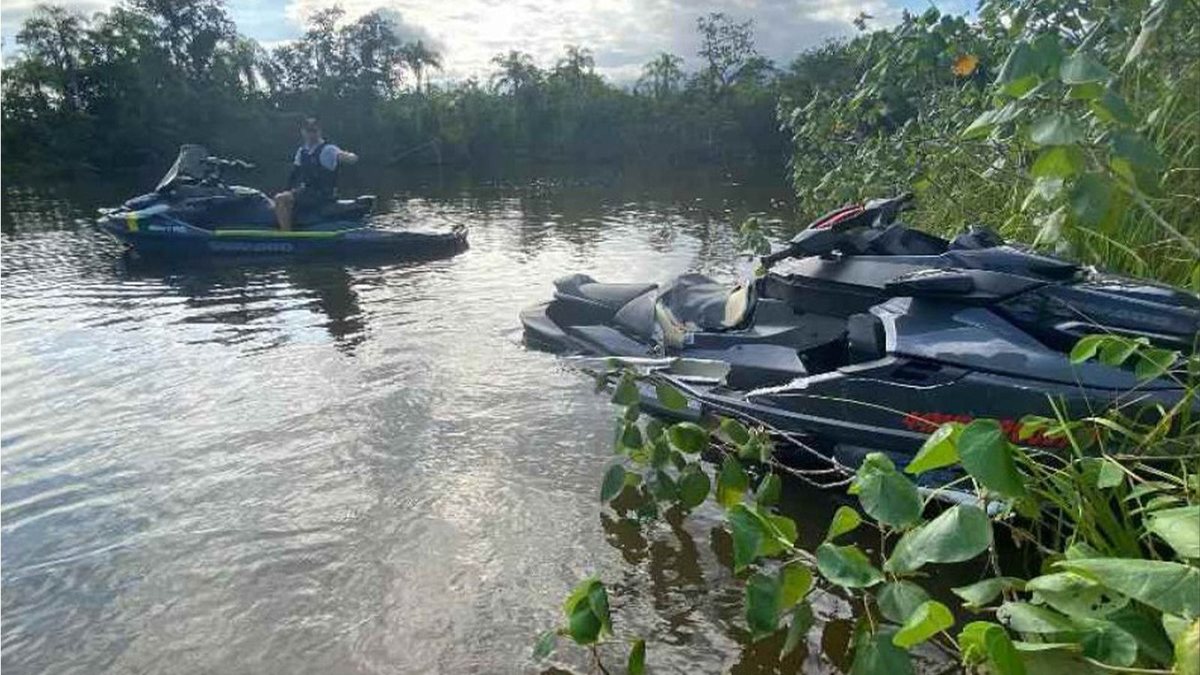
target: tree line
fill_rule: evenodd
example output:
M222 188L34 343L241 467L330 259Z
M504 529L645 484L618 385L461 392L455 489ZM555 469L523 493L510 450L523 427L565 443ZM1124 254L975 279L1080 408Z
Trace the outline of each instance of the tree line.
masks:
M663 52L648 62L635 86L620 87L597 74L592 50L570 44L553 64L540 64L529 54L514 50L494 56L491 75L447 84L430 84L430 73L441 68L443 55L422 40L404 41L386 14L376 11L352 20L338 7L312 14L300 38L270 50L238 32L221 0L127 0L108 11L86 16L57 5L40 6L23 24L15 39L21 51L3 71L4 100L2 135L5 171L111 170L167 161L181 142L201 142L222 153L261 158L276 157L294 141L296 120L313 113L324 120L330 136L347 146L365 149L368 161L379 163L485 164L513 160L577 162L750 163L782 164L788 142L776 120L776 101L795 76L757 53L752 24L717 13L698 18L701 68L687 73L681 56Z

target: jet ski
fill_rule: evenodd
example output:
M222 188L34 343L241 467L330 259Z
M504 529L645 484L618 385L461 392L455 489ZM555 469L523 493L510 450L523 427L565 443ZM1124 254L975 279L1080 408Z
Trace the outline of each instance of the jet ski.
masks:
M318 212L299 215L294 230L284 231L277 227L272 201L260 190L226 183L221 176L224 170L254 168L248 162L211 156L202 145L184 145L172 166L153 191L130 199L118 208L102 209L97 227L126 244L143 257L182 259L199 259L214 256L307 256L333 258L428 258L455 255L467 247L465 228L456 228L448 233L388 230L370 226L367 221L376 200L371 195L337 201Z
M652 283L601 283L582 273L556 280L553 300L525 309L521 315L527 345L569 354L622 358L641 365L659 363L656 375L674 385L690 400L686 412L662 409L648 383L643 390L643 408L668 416L695 418L718 414L760 422L824 449L827 457L852 468L870 451L888 452L899 465L911 457L940 423L996 418L1014 441L1053 449L1065 440L1020 430L1025 416L1086 415L1114 407L1178 402L1184 389L1170 377L1141 382L1130 369L1096 362L1072 363L1068 354L1081 335L1107 333L1147 338L1156 346L1193 354L1200 336L1200 297L1170 287L1109 275L1007 243L988 228L973 227L951 241L902 225L897 216L911 204L911 194L839 209L819 219L777 251L761 258L759 277L727 284L699 274L686 274L663 286ZM718 362L723 368L719 377L676 366L688 360Z

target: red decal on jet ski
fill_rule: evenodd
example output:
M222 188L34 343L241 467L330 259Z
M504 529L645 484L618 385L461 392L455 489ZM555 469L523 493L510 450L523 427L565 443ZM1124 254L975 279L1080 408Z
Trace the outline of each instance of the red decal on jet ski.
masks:
M864 207L857 205L851 205L832 212L815 222L809 227L812 229L824 229L832 226L849 218L859 215L864 212Z
M954 422L968 424L976 418L966 414L955 414L936 412L910 412L905 415L904 425L911 430L927 433L931 433L944 423ZM998 419L999 423L1006 436L1015 444L1038 447L1064 447L1067 443L1065 438L1048 436L1039 429L1022 440L1021 436L1022 426L1019 420L1007 419Z

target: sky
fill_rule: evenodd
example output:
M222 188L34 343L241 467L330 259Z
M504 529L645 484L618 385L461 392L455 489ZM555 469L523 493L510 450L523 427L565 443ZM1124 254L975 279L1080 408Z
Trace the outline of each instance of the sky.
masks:
M490 57L511 49L529 52L541 66L551 66L569 43L593 49L597 72L621 84L635 80L643 65L662 50L681 55L689 68L697 65L696 17L718 10L738 20L754 19L757 48L765 56L786 65L796 53L832 38L852 35L855 31L851 21L862 11L874 16L874 25L893 24L904 8L919 12L931 6L927 0L225 0L230 13L240 31L269 48L300 36L306 17L316 10L340 4L350 20L376 9L386 10L403 37L424 39L442 52L445 67L432 80L459 80L472 76L484 78L491 72ZM0 0L0 21L6 58L17 50L14 38L21 22L42 0ZM117 0L57 0L86 14L112 6ZM936 3L941 11L959 13L970 10L970 0L945 0Z

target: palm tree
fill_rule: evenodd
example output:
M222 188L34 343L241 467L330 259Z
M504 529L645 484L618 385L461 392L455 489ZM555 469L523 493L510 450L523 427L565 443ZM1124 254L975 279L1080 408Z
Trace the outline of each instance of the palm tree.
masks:
M416 91L419 95L423 89L425 68L430 67L441 70L442 64L441 55L427 47L422 40L418 39L414 42L404 45L401 50L401 55L403 60L413 72L416 78Z
M512 50L505 54L498 54L492 58L492 63L500 70L492 76L493 86L498 90L507 89L512 95L516 95L536 85L540 79L541 73L528 53Z
M644 90L648 89L655 99L661 99L673 92L684 79L684 74L681 67L683 62L682 58L673 54L662 52L656 58L645 65L638 83L638 87Z
M576 89L581 88L584 77L592 73L595 64L592 50L576 45L567 45L565 49L565 56L558 61L555 68L555 73L571 82Z

